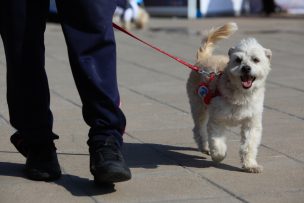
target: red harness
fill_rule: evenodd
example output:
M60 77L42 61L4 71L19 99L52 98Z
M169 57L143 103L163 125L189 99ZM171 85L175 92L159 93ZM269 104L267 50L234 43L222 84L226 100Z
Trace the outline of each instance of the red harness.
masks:
M216 74L213 72L209 74L209 80L206 82L201 82L197 90L197 94L201 97L206 105L209 105L211 101L214 97L219 96L221 95L217 88L214 92L208 90L210 89L209 87L211 82L216 79ZM218 75L218 79L222 76L222 72L221 71Z

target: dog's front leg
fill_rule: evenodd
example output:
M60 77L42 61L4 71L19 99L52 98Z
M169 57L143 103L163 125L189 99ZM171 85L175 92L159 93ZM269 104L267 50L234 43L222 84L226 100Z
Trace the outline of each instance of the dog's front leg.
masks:
M251 173L258 173L262 172L263 167L258 164L256 160L258 149L259 146L261 141L262 129L261 118L255 118L243 124L241 130L241 145L240 152L241 160L243 167L244 170Z
M226 131L226 127L210 119L207 125L210 153L213 161L217 162L221 162L226 156L227 152L226 138L225 135Z

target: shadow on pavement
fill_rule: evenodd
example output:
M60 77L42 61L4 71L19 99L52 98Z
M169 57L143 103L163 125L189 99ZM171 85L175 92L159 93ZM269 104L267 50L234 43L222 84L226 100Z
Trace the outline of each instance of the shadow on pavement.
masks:
M162 165L176 165L184 167L197 168L207 168L212 167L230 171L243 171L239 168L221 163L219 164L212 161L208 160L194 148L188 147L165 145L161 144L137 143L125 143L124 145L123 152L129 167L132 168L156 168ZM53 182L54 183L61 186L75 196L90 196L101 195L116 192L114 184L97 185L91 180L74 175L67 174L63 174L61 178ZM0 162L0 176L8 176L26 178L23 172L24 164L7 162ZM197 153L200 155L192 155Z
M86 178L83 178L78 176L66 174L63 174L61 178L60 179L49 183L53 183L61 186L71 193L74 196L90 196L101 195L111 193L116 191L115 189L115 185L113 184L96 185L93 181ZM0 162L0 176L5 176L20 177L26 179L26 178L23 172L24 166L24 164L16 163L4 162Z
M161 165L179 165L184 167L199 168L207 168L212 167L230 171L243 172L240 168L232 166L222 163L216 163L210 160L207 160L207 155L203 155L202 153L198 152L196 148L177 146L165 145L161 144L137 143L124 143L123 153L130 168L156 168ZM198 155L194 155L196 151Z
M63 174L61 178L59 180L55 181L55 183L63 187L73 195L76 196L91 196L108 194L116 191L115 189L115 185L113 184L102 184L96 185L93 180L88 180L90 179L80 177L75 175Z
M20 177L25 178L23 172L24 164L16 163L4 162L0 162L0 174L1 176L5 176Z

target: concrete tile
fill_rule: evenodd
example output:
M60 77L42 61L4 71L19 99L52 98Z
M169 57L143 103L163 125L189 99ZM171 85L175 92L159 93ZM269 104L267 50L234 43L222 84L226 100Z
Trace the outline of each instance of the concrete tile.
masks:
M128 131L129 134L141 140L146 143L165 144L179 145L182 144L192 146L195 142L193 138L192 127L181 128L178 126L174 128L161 129L145 130L132 130ZM239 140L240 136L232 132L231 132L227 134L227 139L230 140Z
M270 110L266 110L264 115L264 134L262 143L282 153L293 157L297 157L303 161L302 157L298 155L303 154L303 150L302 143L304 143L303 132L304 129L302 125L303 121L297 118L283 114L282 113Z
M118 202L163 202L174 200L186 201L189 199L199 199L204 200L204 198L221 197L227 196L227 194L215 187L210 185L205 181L200 179L193 175L186 172L178 173L180 172L172 172L168 174L164 174L157 176L153 176L145 175L147 176L136 177L131 181L119 184L117 184L117 193L113 193L102 196L96 197L99 201L111 202L113 201ZM128 191L124 190L124 188L128 188Z
M18 154L0 153L1 162L0 163L0 196L1 202L5 203L14 202L38 202L36 201L45 202L94 202L93 198L89 198L87 194L81 191L77 190L77 187L72 187L70 191L64 189L64 186L71 184L69 179L64 177L60 180L52 183L27 180L24 175L23 171L25 159Z
M304 194L303 189L298 189L300 190L292 190L284 192L269 192L266 190L265 192L253 195L245 196L244 198L248 199L250 202L254 202L273 203L271 202L284 203L288 202L297 203L302 203L304 198Z
M10 141L10 136L16 131L13 128L6 123L0 121L0 130L1 134L0 139L0 151L4 151L11 152L16 151L14 147L13 146Z
M264 165L264 172L260 174L251 174L234 171L205 170L199 173L205 177L211 180L216 182L223 187L226 188L236 194L243 196L255 194L265 193L265 191L278 192L276 193L283 192L293 190L298 190L299 188L303 188L304 185L303 166L285 157L269 157L267 161L265 160L260 164Z
M165 201L167 200L155 201L151 201L154 203L186 203L184 202L191 203L215 203L213 202L222 203L233 203L242 202L242 201L232 197L228 197L227 195L227 197L209 198L203 198L193 199L195 198L187 199L181 199L171 200Z
M64 179L70 179L73 184L72 189L78 188L84 191L98 201L113 202L143 202L189 199L193 199L215 198L228 196L226 193L213 186L209 186L206 181L198 179L195 174L192 174L186 171L181 167L176 167L175 163L165 158L156 151L146 146L142 145L131 138L126 138L126 142L124 146L124 152L127 162L130 167L133 174L132 180L122 183L117 183L113 189L115 193L110 192L105 194L105 188L101 188L89 186L92 182L92 177L89 171L88 162L89 164L89 156L83 155L74 155L60 154L59 157L65 172ZM185 190L185 185L190 189ZM145 184L149 181L149 185Z
M275 88L269 88L266 92L266 96L265 105L283 112L287 112L298 117L304 118L304 108L301 101L304 99L304 93L299 91L282 87L277 87ZM286 91L284 98L280 95L282 91ZM272 92L269 95L268 92Z

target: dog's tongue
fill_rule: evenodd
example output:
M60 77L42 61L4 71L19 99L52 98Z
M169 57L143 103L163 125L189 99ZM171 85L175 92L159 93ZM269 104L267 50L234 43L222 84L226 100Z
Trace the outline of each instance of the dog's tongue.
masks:
M243 76L241 79L241 81L243 88L247 89L251 87L253 82L253 78L249 76Z
M246 89L250 88L252 85L252 80L250 79L246 81L242 81L242 86Z

